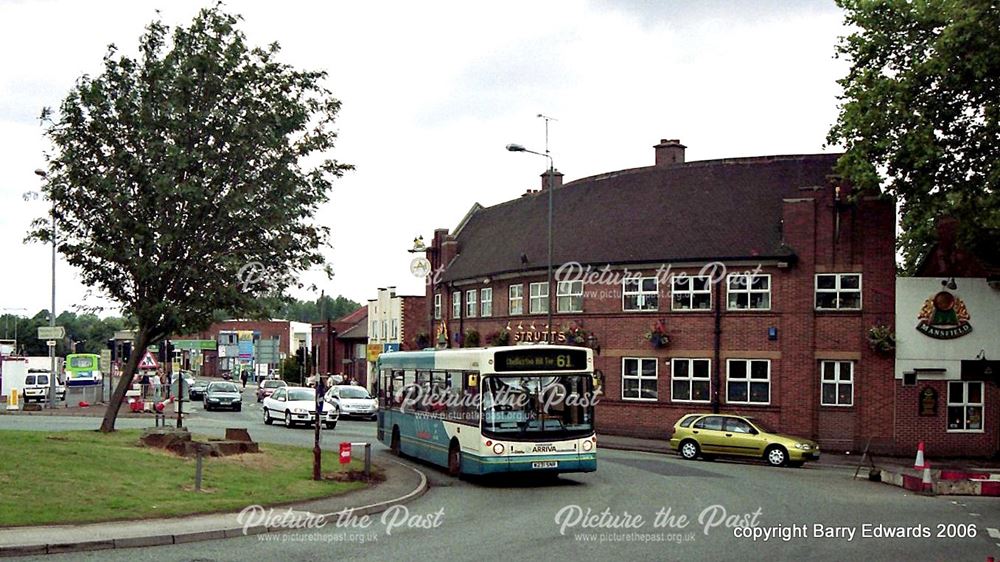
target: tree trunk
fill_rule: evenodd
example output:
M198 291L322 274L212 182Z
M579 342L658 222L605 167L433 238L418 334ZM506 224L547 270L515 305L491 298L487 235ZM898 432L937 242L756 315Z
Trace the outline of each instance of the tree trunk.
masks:
M101 432L108 433L114 431L117 417L126 394L132 383L140 360L145 353L149 340L149 330L140 326L133 344L131 354L121 378L112 395L100 428Z

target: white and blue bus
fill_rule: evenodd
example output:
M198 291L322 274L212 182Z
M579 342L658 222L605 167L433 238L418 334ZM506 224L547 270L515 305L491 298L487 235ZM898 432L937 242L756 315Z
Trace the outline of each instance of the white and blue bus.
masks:
M594 422L593 351L585 348L549 345L382 353L377 362L378 438L396 453L412 456L446 467L451 475L525 471L550 474L596 471L596 440Z

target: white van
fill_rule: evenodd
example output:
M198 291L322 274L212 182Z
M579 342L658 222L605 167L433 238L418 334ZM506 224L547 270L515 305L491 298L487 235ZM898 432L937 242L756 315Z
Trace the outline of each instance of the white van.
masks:
M35 400L43 402L48 400L50 389L50 374L48 370L36 369L33 368L28 370L28 374L25 376L24 387L22 394L25 402ZM56 381L56 386L57 400L61 401L65 400L66 389Z

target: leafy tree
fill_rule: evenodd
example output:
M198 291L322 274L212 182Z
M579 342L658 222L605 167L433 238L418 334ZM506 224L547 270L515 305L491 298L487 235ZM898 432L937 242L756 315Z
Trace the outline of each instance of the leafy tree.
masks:
M341 105L322 84L326 73L298 70L278 60L279 46L251 47L237 26L241 17L224 13L218 6L200 11L188 27L169 28L158 20L149 24L141 38L137 58L119 54L113 44L107 51L100 76L81 76L56 113L42 112L54 150L49 156L45 194L53 200L60 229L57 249L78 269L84 282L122 305L124 314L136 320L136 351L176 333L192 333L208 327L216 310L228 310L247 318L264 314L260 296L285 292L299 271L325 263L320 250L330 232L312 221L318 206L325 201L333 180L351 168L329 157L337 136L332 126ZM142 352L133 353L112 398L100 430L111 431ZM42 241L50 240L42 218L37 220L29 237Z
M836 0L846 12L846 24L855 31L840 40L836 53L852 62L848 75L839 81L843 89L838 120L828 135L828 142L844 144L846 152L838 163L839 172L867 193L883 193L899 202L902 232L899 243L904 259L904 269L912 271L935 238L933 219L946 213L960 219L960 238L964 247L992 262L1000 258L1000 78L1000 5L994 0L890 0L875 2L864 0Z

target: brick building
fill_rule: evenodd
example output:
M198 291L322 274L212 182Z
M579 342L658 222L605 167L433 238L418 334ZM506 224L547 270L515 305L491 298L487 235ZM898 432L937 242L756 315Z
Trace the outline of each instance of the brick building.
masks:
M562 184L562 173L554 175L554 329L547 329L547 180L517 199L486 208L476 204L452 233L439 228L425 254L438 274L426 293L429 319L438 346L551 340L593 346L604 392L596 411L600 432L664 438L681 414L715 410L753 415L790 433L816 438L828 449L862 448L871 438L873 448L891 448L893 436L893 358L873 351L866 341L870 327L894 324L894 208L890 202L868 197L851 198L850 187L831 174L837 155L796 155L685 162L685 147L676 140L656 144L654 166L615 171Z
M341 336L353 328L364 322L367 317L367 308L362 306L350 313L328 323L322 322L312 323L312 335L314 359L317 372L325 375L332 374L344 374L345 359L353 358L353 349L350 342L341 340Z
M930 455L994 456L1000 452L1000 390L997 384L1000 374L1000 264L965 252L956 243L956 221L949 219L938 221L938 241L922 261L916 276L897 278L895 338L896 342L895 389L896 442L901 450L913 450L923 440Z
M193 334L172 338L172 340L191 341L215 341L215 347L200 351L201 373L206 376L219 376L227 372L237 375L241 370L254 368L258 361L262 349L268 348L273 356L268 358L269 369L276 369L281 359L293 354L301 347L309 348L312 344L312 330L310 324L283 320L240 320L236 319L213 323L207 330ZM184 368L196 368L189 353L185 352L183 359Z

